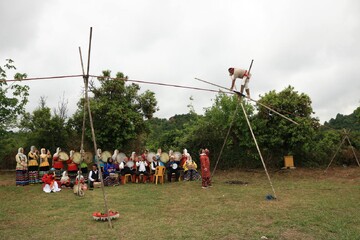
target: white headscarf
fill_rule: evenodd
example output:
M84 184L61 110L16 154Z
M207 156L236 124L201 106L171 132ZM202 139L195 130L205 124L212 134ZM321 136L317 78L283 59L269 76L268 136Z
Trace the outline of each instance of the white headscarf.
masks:
M119 153L119 151L120 150L116 149L115 148L114 153L112 156L112 158L115 162L116 160L116 158Z

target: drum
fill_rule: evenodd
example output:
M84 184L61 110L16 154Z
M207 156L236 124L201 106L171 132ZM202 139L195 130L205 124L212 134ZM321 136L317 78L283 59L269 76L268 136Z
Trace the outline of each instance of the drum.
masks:
M90 152L85 152L84 157L84 162L88 164L91 164L93 161L93 154Z
M109 174L110 178L115 179L119 178L119 177L118 173L111 173Z
M108 158L113 156L112 155L109 151L105 151L101 153L101 159L103 162L107 162Z
M81 153L79 152L75 152L73 155L73 162L77 164L80 164L82 160L81 157Z
M182 154L179 152L174 152L175 161L180 161L182 157Z
M177 169L178 168L178 164L177 163L173 163L172 166L173 169Z
M101 182L94 182L93 184L94 188L100 188L101 186Z
M65 161L69 160L69 155L65 152L60 152L59 155L58 159L59 157L59 161Z
M153 152L149 152L151 153L148 153L147 157L147 161L149 162L153 162L153 157L157 155Z
M160 158L161 162L166 163L169 161L169 155L166 153L162 153L160 156Z
M124 161L124 160L126 157L127 156L123 153L121 152L117 154L116 159L117 162L120 163L123 161Z
M134 162L132 161L128 161L126 164L127 167L132 168L133 168L134 164Z

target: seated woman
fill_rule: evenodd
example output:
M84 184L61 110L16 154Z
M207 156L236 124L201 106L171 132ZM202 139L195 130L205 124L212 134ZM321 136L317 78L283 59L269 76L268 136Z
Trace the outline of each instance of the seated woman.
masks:
M184 181L188 181L188 180L192 181L193 180L199 180L201 177L199 173L197 171L197 166L196 162L193 161L190 155L188 155L187 159L183 165L184 171Z
M67 171L64 171L62 174L62 176L60 180L60 187L68 187L72 188L73 186L73 185L70 181L70 179L68 175Z
M87 185L86 185L84 176L83 176L81 171L78 171L78 176L77 174L76 179L73 189L74 189L74 193L78 193L77 192L79 188L82 190L87 190Z
M104 167L104 175L103 173L104 179L104 185L107 186L114 186L119 184L119 178L117 173L116 172L116 167L114 163L112 158L110 156L107 160L107 162Z
M55 180L55 173L53 169L51 169L48 173L43 175L42 179L43 185L43 191L46 193L54 192L58 192L62 190L58 187L58 183Z

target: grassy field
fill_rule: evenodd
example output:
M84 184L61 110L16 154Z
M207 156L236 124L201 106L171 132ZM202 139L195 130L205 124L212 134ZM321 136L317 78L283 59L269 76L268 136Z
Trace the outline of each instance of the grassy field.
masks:
M95 222L91 216L92 212L104 210L101 189L86 192L85 196L81 198L74 195L71 190L65 189L58 193L44 194L40 185L21 187L15 187L15 172L8 173L0 172L0 239L143 239L261 239L262 235L270 239L360 239L360 167L331 169L326 174L321 170L301 169L270 172L278 199L269 201L264 197L272 192L265 174L262 170L250 171L238 171L218 172L214 179L214 188L203 190L200 182L181 182L161 185L147 184L130 184L105 188L107 196L109 208L120 212L120 218L113 221L113 228L110 229L107 222ZM248 184L227 184L229 180L248 182Z

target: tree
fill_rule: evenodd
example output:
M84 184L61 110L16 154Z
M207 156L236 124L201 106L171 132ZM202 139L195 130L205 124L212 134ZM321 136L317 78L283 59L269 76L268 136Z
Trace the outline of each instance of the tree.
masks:
M100 87L96 87L94 83L90 84L90 89L93 95L90 99L90 103L97 143L98 146L104 150L112 150L113 148L142 150L142 146L144 143L144 138L148 130L145 123L145 119L151 119L154 113L157 109L157 102L154 93L150 91L146 91L141 94L139 92L140 88L137 84L125 85L127 77L121 72L116 74L116 79L111 78L111 71L107 70L99 77ZM78 104L78 109L72 118L71 123L76 131L81 135L83 112L83 104L84 98ZM88 140L92 139L89 125L89 121L87 118L86 135Z
M239 105L237 109L239 102L237 95L229 96L225 94L219 94L215 99L214 104L206 110L204 116L199 115L190 122L185 124L184 135L179 141L179 145L187 147L190 152L194 154L196 159L198 158L199 148L210 148L212 159L216 160L218 157L230 126L232 123L232 127L218 166L224 168L250 166L257 166L260 162L251 160L259 158L257 157L255 146L253 142L243 113ZM253 107L245 102L243 102L246 110L249 117L252 118L253 114Z
M0 136L4 136L5 132L11 128L15 128L16 121L18 116L24 113L25 106L28 102L29 88L28 86L22 86L18 84L12 84L8 85L6 81L7 75L6 71L11 70L16 70L16 68L13 64L13 60L10 59L6 59L6 63L2 66L0 66ZM22 79L28 76L24 73L16 73L14 78L20 81Z
M330 119L329 122L325 122L324 125L336 129L341 129L345 128L346 129L350 129L356 131L360 131L360 107L359 107L353 111L354 112L348 115L339 114L337 114L335 119L333 118Z
M76 149L77 146L73 146L69 140L70 130L67 126L66 119L55 113L53 116L51 113L51 109L46 106L46 101L45 97L41 97L39 107L32 112L32 114L28 113L25 113L21 121L21 131L27 134L26 143L27 147L33 145L39 148L43 147L54 152L57 147L61 147L63 149ZM65 107L62 105L63 109Z
M319 127L319 120L310 116L313 112L311 105L311 101L310 97L303 93L299 94L293 87L289 86L277 94L274 90L267 93L262 97L260 98L259 102L264 104L290 118L294 119L300 125L296 125L276 114L274 114L267 109L261 106L258 107L258 111L255 122L256 127L254 128L255 134L257 134L260 146L262 147L268 163L272 164L274 166L280 166L283 162L282 157L285 155L296 155L298 162L296 163L305 164L308 159L306 156L310 152L316 131Z

